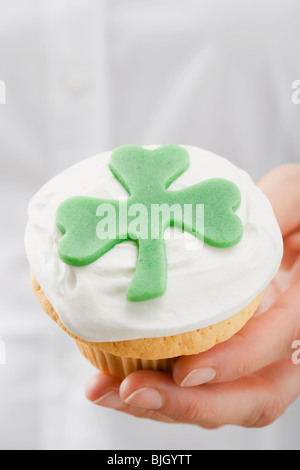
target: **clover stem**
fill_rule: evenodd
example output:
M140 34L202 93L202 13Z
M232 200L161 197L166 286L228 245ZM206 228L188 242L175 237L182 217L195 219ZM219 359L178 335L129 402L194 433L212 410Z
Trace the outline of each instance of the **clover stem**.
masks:
M138 302L153 299L163 295L166 289L167 275L167 265L166 258L165 243L163 239L159 238L160 239L140 239L137 241L138 247L138 258L134 277L127 291L127 298L129 301Z

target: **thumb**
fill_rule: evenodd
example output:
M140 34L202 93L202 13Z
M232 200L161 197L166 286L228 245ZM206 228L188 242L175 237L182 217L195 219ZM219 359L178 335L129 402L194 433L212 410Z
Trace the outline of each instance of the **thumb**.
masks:
M272 205L276 217L284 237L293 232L300 224L300 164L288 164L276 168L264 176L258 184L261 189L269 199Z

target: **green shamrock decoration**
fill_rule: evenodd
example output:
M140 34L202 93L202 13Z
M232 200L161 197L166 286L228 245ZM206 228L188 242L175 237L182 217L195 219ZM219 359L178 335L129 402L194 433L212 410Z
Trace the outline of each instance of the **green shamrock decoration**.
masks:
M242 223L235 213L241 202L241 195L237 186L228 180L219 178L210 179L178 191L169 191L169 186L189 167L189 154L185 149L174 145L167 145L151 151L137 146L123 146L114 151L111 157L109 167L113 174L128 192L129 197L126 201L126 223L121 223L119 219L124 201L100 199L80 196L69 199L62 203L57 210L57 226L63 235L59 245L59 256L63 262L72 266L83 266L91 264L121 242L128 240L136 242L138 249L138 257L134 277L127 291L127 300L132 301L144 301L162 296L166 292L167 276L167 262L165 249L164 234L167 227L176 226L215 247L224 248L233 246L241 240L243 233ZM99 225L104 221L111 207L115 215L114 237L99 237ZM174 204L181 209L183 215L186 205L193 208L192 215L188 220L177 211L161 213L153 227L153 216L151 209L164 206L171 208ZM197 225L197 214L194 209L200 204L204 205L204 223L201 230ZM147 236L141 236L141 230L146 227ZM136 208L145 208L138 217ZM156 235L152 231L154 227Z

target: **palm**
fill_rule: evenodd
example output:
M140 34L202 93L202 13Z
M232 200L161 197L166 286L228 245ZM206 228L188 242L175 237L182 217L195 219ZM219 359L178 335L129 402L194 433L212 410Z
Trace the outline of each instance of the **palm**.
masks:
M258 313L265 311L276 301L279 296L297 282L300 281L300 213L294 212L292 204L286 207L286 211L278 212L280 207L279 198L281 197L278 193L278 185L283 186L283 192L293 194L291 179L297 175L295 185L299 186L299 166L297 165L297 172L294 165L286 165L288 166L278 168L266 175L260 183L261 188L267 195L273 204L274 209L278 219L283 236L284 246L284 254L281 266L278 272L266 290L265 296Z

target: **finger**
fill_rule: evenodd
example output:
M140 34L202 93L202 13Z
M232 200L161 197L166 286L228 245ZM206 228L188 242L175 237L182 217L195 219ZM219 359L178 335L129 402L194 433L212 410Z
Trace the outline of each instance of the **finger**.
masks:
M218 384L209 384L198 387L186 389L177 386L169 375L161 372L151 371L137 371L126 378L122 383L120 389L120 396L127 403L141 409L146 414L146 409L152 408L169 418L177 422L195 424L207 428L215 428L228 424L232 424L250 427L260 427L271 423L281 415L287 407L300 393L300 367L295 366L288 360L271 366L258 374L254 374L232 383Z
M300 224L300 164L289 164L287 165L281 166L273 170L269 173L259 182L259 186L268 197L271 203L283 235L284 237L295 230Z
M146 409L144 410L128 404L121 400L119 392L120 380L104 374L100 373L90 379L86 386L86 396L89 401L98 406L112 409L130 414L136 417L145 418L163 422L173 422L173 420L153 410Z
M293 270L295 263L299 260L300 256L300 231L298 228L298 230L292 233L285 238L284 243L284 254L281 267L286 271L290 271Z
M300 284L299 282L279 297L274 307L263 314L251 319L244 328L229 340L216 346L210 350L193 356L182 356L175 364L173 372L174 381L183 387L195 386L212 381L216 383L232 381L238 378L255 372L273 363L291 356L291 346L294 340L300 338Z
M295 253L299 254L300 252L300 231L299 229L289 235L285 240L285 245L287 245L289 250L294 252Z
M119 393L119 389L121 381L117 379L102 373L100 373L90 379L86 386L86 396L88 400L97 405L107 406L112 408L121 410L124 406L124 404L120 398Z

